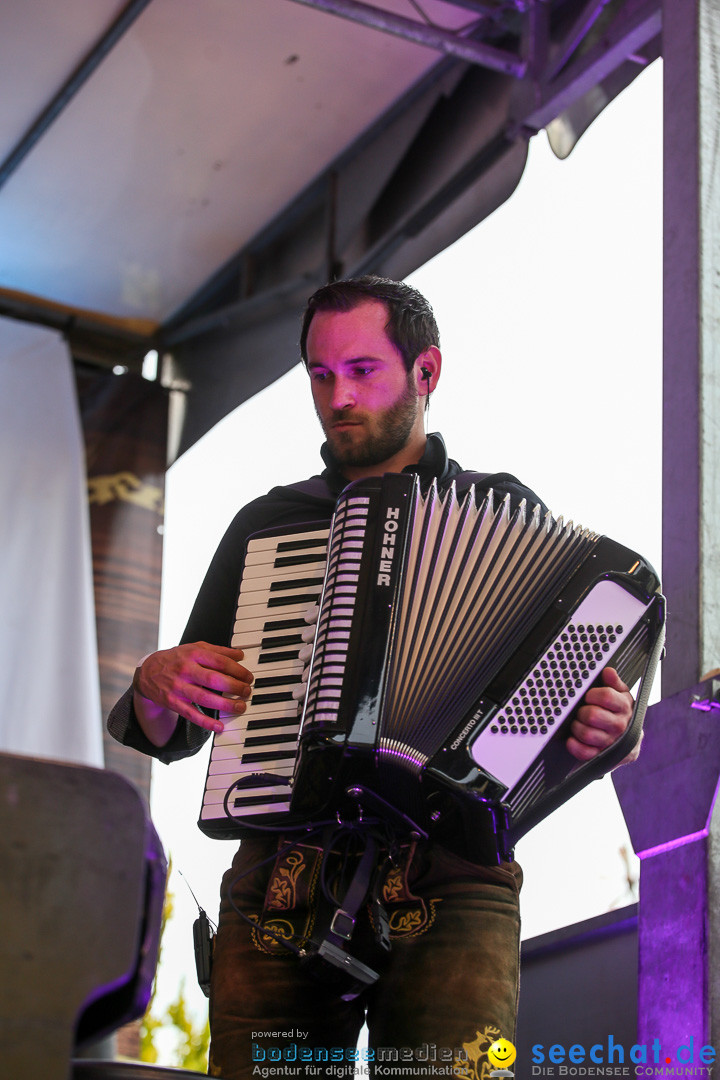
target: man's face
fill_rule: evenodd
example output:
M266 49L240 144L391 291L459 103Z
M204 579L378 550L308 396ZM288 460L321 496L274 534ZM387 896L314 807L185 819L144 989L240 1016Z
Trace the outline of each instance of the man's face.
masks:
M389 316L385 303L370 299L347 312L317 312L311 321L307 341L308 364L315 407L331 450L340 463L346 466L373 466L382 464L406 447L416 423L422 425L422 414L413 371L407 373L400 353L384 331Z

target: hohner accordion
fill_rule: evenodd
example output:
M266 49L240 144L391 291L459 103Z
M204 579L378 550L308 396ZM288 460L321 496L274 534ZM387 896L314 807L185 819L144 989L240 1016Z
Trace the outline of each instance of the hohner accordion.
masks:
M621 760L638 740L650 687L663 644L664 604L655 572L640 556L611 540L522 503L513 511L508 497L499 502L491 491L480 500L473 487L459 500L453 487L441 495L434 486L423 496L416 476L388 473L382 478L354 482L341 495L331 524L259 534L248 542L232 644L245 649L244 663L256 676L247 713L227 718L225 731L214 738L199 826L211 837L254 835L258 828L283 829L335 816L350 791L373 792L448 847L486 857L488 807L509 813L511 843L573 794ZM605 666L614 666L628 686L639 682L632 722L623 737L592 761L581 765L566 749L567 730L583 697ZM303 710L295 698L307 663L301 653L306 611L319 604Z

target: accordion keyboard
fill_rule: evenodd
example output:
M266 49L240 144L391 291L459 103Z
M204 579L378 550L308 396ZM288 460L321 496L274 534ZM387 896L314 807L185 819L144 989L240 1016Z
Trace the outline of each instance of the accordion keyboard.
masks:
M224 731L214 736L200 822L227 821L227 815L247 817L288 812L291 780L295 762L301 715L296 693L306 664L302 654L307 610L317 603L323 584L327 554L328 527L321 526L301 532L254 538L248 545L231 645L244 650L243 665L255 674L252 691L245 714L220 714L226 725Z

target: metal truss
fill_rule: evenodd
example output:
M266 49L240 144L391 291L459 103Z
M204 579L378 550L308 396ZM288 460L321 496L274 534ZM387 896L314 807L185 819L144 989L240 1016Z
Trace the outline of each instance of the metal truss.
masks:
M403 39L464 61L523 80L528 77L543 83L551 82L583 47L587 46L606 17L617 13L624 6L624 0L501 0L477 2L470 0L441 0L449 6L466 9L478 17L460 30L447 30L425 19L413 19L362 0L291 0L297 3ZM563 27L560 38L553 38L551 25L562 21ZM424 16L421 4L408 0L416 10ZM659 1L651 5L659 15Z

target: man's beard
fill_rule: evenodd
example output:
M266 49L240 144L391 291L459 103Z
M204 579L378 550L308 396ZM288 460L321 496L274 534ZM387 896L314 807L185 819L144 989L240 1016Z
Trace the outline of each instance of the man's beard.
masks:
M363 415L364 422L361 441L354 441L353 430L346 432L333 430L332 424L345 419L352 423L353 417L341 411L331 414L326 426L321 420L332 453L341 465L360 467L372 467L383 463L402 450L408 442L417 417L417 405L418 397L413 378L410 372L404 391L391 407L379 413Z

